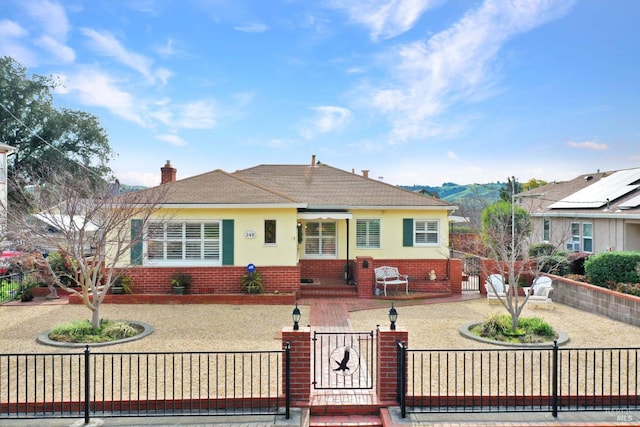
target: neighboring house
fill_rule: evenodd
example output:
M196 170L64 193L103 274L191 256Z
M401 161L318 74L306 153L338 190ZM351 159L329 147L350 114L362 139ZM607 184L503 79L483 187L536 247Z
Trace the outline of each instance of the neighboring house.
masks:
M141 241L132 249L131 262L137 266L129 271L136 283L136 292L158 292L168 289L170 273L180 270L193 275L192 293L240 292L240 276L246 272L247 265L254 264L263 276L267 292L294 292L299 290L301 281L332 279L358 285L358 294L372 296L373 268L387 264L399 267L400 272L424 279L432 269L442 278L449 278L459 289L461 275L457 260L449 260L449 214L456 208L451 204L369 178L367 173L360 175L317 163L314 155L309 165L262 165L230 173L218 170L176 181L176 169L168 162L162 169L162 184L167 192L162 213L171 213L171 221L151 223L145 231L135 219L132 223L133 238Z
M0 223L1 223L0 227L4 228L7 220L7 210L8 202L7 197L8 193L7 160L7 155L17 152L17 149L9 145L0 143Z
M533 219L534 230L532 243L548 242L563 250L591 253L598 253L606 251L640 251L640 168L585 174L567 182L551 183L515 196L529 212Z

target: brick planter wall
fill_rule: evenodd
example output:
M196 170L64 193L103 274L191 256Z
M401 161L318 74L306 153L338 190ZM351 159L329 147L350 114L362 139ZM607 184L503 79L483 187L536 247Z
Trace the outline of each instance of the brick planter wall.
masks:
M624 294L600 287L589 284L568 279L564 277L549 275L553 281L553 289L551 296L553 301L571 306L586 311L603 315L612 319L627 323L636 326L640 326L640 298L630 295Z
M171 293L171 275L178 271L192 274L192 283L188 290L188 294L222 294L241 293L245 292L240 283L241 276L246 273L246 268L237 266L226 266L222 267L134 267L128 270L126 274L134 280L134 294L166 294ZM258 270L262 276L265 293L298 293L300 286L300 274L298 266L288 267L270 267L258 266Z
M400 273L410 276L409 292L419 292L445 294L462 294L462 260L456 259L434 260L396 260L376 259L369 257L357 257L355 265L355 276L358 286L358 293L360 298L370 298L374 296L375 274L375 268L386 265L398 267ZM431 269L435 271L437 280L430 280Z

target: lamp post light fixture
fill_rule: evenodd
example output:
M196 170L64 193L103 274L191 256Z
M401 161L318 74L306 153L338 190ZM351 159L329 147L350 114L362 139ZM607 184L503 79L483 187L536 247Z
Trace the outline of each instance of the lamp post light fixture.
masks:
M301 312L296 303L295 307L292 312L292 318L294 323L293 326L293 330L299 330L299 322L301 318Z
M390 330L396 330L396 323L398 315L398 313L396 309L394 307L392 302L392 305L390 309L388 314L390 322Z

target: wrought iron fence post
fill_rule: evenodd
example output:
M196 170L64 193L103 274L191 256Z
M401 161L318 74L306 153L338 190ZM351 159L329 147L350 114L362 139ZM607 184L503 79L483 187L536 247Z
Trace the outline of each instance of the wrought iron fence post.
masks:
M90 423L90 419L90 359L89 361L90 351L89 346L87 345L84 352L84 389L84 419L85 425Z
M557 341L554 341L553 346L553 361L552 384L552 414L555 419L558 415L558 362L558 346Z
M285 347L285 367L286 371L285 374L286 381L285 388L285 418L290 420L290 403L291 399L290 394L290 383L291 383L290 379L291 374L290 365L290 349L291 347L290 342L286 342Z
M397 381L398 387L397 396L398 402L400 406L401 412L401 417L406 419L406 348L402 342L398 341L397 344L397 362L398 366L397 373Z

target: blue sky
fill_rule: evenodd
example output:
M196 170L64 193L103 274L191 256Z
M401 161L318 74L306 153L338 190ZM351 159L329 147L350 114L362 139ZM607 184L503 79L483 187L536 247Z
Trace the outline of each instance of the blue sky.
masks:
M313 153L319 161L346 170L370 170L370 176L396 185L457 183L462 184L504 181L511 175L523 182L529 179L566 180L583 173L640 166L640 102L640 2L633 0L537 1L407 0L0 0L0 55L12 56L32 73L57 76L62 83L55 96L56 105L90 112L99 117L118 156L111 165L121 183L152 186L159 183L161 166L169 159L178 170L178 179L216 169L230 172L260 164L308 164Z

